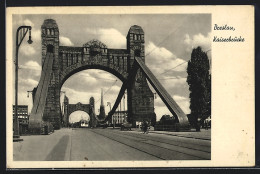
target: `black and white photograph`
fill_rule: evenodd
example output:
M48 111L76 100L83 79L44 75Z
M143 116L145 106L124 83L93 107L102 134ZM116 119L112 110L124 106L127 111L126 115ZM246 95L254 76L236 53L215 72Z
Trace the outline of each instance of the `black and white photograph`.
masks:
M12 127L11 146L12 152L11 157L14 162L47 162L92 161L105 162L116 161L120 162L135 161L153 162L168 161L199 161L210 162L212 158L212 131L214 127L214 120L218 115L212 115L212 79L215 75L212 70L214 57L212 42L225 42L223 38L212 34L212 30L236 30L235 26L213 23L212 13L130 13L118 12L106 14L58 13L18 13L10 14L10 34L12 39L8 41L12 47L12 57L7 57L7 62L12 62L12 79L9 91L12 93L8 108L12 108L12 116L7 115L9 123ZM232 38L236 43L243 38Z

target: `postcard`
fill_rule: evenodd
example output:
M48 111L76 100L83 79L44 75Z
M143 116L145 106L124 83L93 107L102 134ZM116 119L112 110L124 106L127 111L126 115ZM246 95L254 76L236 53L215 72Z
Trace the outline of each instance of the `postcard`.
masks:
M247 167L255 165L254 63L254 7L245 5L237 6L203 6L121 6L77 7L7 7L6 30L6 46L7 50L6 65L6 114L7 168L92 168L167 167Z

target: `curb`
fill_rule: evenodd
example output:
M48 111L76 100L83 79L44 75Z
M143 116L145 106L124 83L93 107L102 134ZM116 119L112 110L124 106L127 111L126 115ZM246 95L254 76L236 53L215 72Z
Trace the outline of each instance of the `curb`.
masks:
M148 133L162 134L173 136L181 137L186 138L190 138L204 140L209 140L210 142L211 138L201 138L188 136L176 135L171 134L167 133L151 132Z

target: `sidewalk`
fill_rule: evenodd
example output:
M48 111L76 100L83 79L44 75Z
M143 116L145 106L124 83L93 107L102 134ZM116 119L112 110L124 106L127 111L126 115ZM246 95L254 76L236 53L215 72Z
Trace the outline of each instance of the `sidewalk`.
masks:
M196 131L192 129L190 132L180 132L164 131L159 131L149 130L149 133L160 134L168 135L173 136L189 138L192 138L206 140L211 140L211 129L206 130L202 128L200 132L196 132ZM132 128L132 131L142 132L141 129L137 128Z
M56 158L55 153L59 152L60 151L64 151L63 155L65 156L59 157L63 159L56 159L59 160L67 160L68 158L70 146L70 135L72 131L72 129L68 129L64 128L65 129L55 130L54 134L46 135L39 135L21 136L21 138L25 141L15 142L14 141L13 148L13 157L14 161L39 161L52 160L54 155Z

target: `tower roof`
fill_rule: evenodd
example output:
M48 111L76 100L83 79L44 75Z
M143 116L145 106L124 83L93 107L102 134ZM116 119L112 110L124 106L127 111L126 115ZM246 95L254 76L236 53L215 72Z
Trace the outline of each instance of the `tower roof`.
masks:
M55 20L51 19L45 19L43 23L42 27L49 28L58 28L58 26Z
M143 29L139 26L138 25L134 25L132 26L131 26L128 33L142 34L144 34L144 33Z

